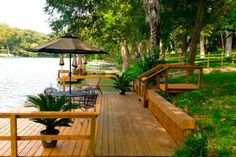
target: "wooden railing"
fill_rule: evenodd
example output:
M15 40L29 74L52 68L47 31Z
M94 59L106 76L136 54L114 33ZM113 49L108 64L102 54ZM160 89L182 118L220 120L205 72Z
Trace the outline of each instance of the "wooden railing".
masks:
M198 88L201 88L202 84L202 79L203 67L199 66L195 66L179 64L161 64L151 69L138 77L138 83L136 89L137 89L137 93L140 99L143 101L144 107L147 107L146 97L147 98L146 94L148 89L160 89L160 79L161 75L165 77L164 80L164 88L167 93L168 91L168 86L169 70L177 69L178 70L184 70L186 71L185 75L186 77L185 81L187 85L189 82L189 72L194 70L197 69L199 70L198 84ZM157 85L156 86L148 87L148 81L154 79L156 78Z
M210 62L218 62L222 63L219 65L222 67L224 63L225 58L225 54L224 53L218 54L210 54L210 52L208 52L208 54L203 57L203 55L201 58L201 55L197 55L196 58L195 62L196 64L200 63L204 63L208 64L205 66L210 67Z
M236 54L236 52L232 52L231 55L232 57L231 58L232 64L234 64L236 60L235 56Z
M196 64L202 63L206 65L206 67L210 67L210 65L211 63L220 62L220 63L221 68L224 64L227 58L231 59L232 63L233 64L234 64L236 52L232 52L230 57L226 57L224 53L218 54L211 54L209 51L207 54L203 55L196 55L195 61L195 65ZM165 59L171 59L177 63L181 64L181 55L179 54L174 54L174 57L170 55L165 56Z
M75 82L80 79L98 79L96 78L103 79L110 79L115 76L113 75L73 75L72 74L71 79L72 82L71 86L81 87L85 86L89 86L89 84L81 83L72 83L74 82ZM65 91L65 87L67 87L71 84L69 84L70 78L69 76L62 76L64 77L57 78L57 80L63 87L63 91ZM114 85L110 84L99 84L100 87L111 87Z
M153 68L138 76L136 83L137 87L136 85L136 92L139 97L141 96L142 97L144 93L143 94L142 86L143 88L142 84L142 80L151 75L152 74L157 72L163 68L164 68L163 64L161 64Z
M99 112L34 112L32 113L0 113L0 118L9 118L10 120L10 136L0 136L0 140L6 141L10 141L11 143L11 156L13 157L17 157L18 155L18 151L17 144L18 140L90 140L89 146L90 150L89 152L89 156L92 157L94 156L95 148L95 140L96 122L96 118L99 114ZM20 118L87 118L91 119L90 135L55 135L35 136L19 136L17 133L17 119L19 119Z

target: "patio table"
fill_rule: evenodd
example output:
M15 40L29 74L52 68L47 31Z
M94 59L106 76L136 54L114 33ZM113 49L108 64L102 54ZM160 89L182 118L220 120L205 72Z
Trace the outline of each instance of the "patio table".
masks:
M58 91L54 93L53 92L53 96L59 97L63 96L70 97L81 97L87 95L86 91L81 91L83 90L79 91L71 91L71 93L68 91Z

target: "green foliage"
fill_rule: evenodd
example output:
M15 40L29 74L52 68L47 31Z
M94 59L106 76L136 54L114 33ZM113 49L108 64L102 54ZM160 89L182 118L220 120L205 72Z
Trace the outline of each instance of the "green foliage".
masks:
M117 74L115 75L116 76L111 79L114 80L114 85L113 87L118 90L121 94L123 94L130 89L129 88L129 87L132 80L130 76L124 73L121 75L121 76Z
M144 55L142 59L141 58L140 62L134 61L131 65L131 67L125 72L134 78L138 78L136 77L143 73L147 71L160 64L164 64L165 62L165 60L161 59L159 59L159 54L160 52L158 48L154 48L153 51L151 48L147 54L148 55Z
M207 155L207 137L204 133L197 131L195 131L186 139L183 146L177 149L174 155L174 157L206 157Z
M36 96L28 96L27 100L31 103L29 104L27 104L26 107L32 107L36 108L40 111L70 111L73 109L81 108L80 107L80 105L76 104L72 104L70 98L64 96L60 97L54 97L51 95L39 94ZM52 131L56 129L54 128L57 126L70 126L70 123L72 123L72 120L67 118L60 119L52 118L35 118L31 120L37 123L40 123L46 126L46 133L54 132Z
M203 88L198 90L192 91L177 95L172 101L175 104L186 111L191 115L197 119L197 123L200 130L202 133L204 130L204 135L206 136L208 141L207 144L208 154L206 155L213 156L234 156L236 153L235 147L236 143L236 113L236 90L236 82L235 84L236 76L236 72L226 73L215 72L207 75L203 75ZM185 142L184 146L177 152L179 153L186 150L189 146ZM195 79L198 77L195 75L190 79ZM191 144L193 150L195 145ZM177 78L180 80L185 78Z
M5 53L9 50L11 54L22 56L35 56L38 54L26 51L27 48L33 47L46 42L48 40L48 36L44 34L29 30L25 30L14 28L12 28L5 24L1 24L0 22L0 53Z
M130 1L122 0L112 1L108 0L98 1L91 1L81 0L75 1L53 0L48 0L46 3L45 12L49 14L51 18L49 22L53 30L58 34L61 32L67 31L76 34L85 40L92 44L97 46L106 51L109 52L110 56L102 56L105 57L110 57L111 59L121 63L120 45L122 42L131 45L139 44L139 42L143 40L148 39L149 30L145 21L145 13L143 7L143 0ZM134 50L129 52L133 56ZM59 17L54 15L61 15Z

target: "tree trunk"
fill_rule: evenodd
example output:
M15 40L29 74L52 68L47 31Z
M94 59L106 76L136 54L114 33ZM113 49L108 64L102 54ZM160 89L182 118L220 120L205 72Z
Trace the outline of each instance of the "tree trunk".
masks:
M225 49L225 55L228 56L226 57L231 56L232 44L232 33L228 31L225 31L226 38Z
M124 72L129 68L128 55L128 49L126 43L121 43L121 53L123 62L122 67L122 72Z
M160 54L159 59L164 59L165 57L165 53L163 45L163 43L160 39L159 46L160 50Z
M152 46L153 47L157 47L159 43L158 34L159 22L160 6L159 0L145 0L146 19L149 24L150 28L150 42Z
M204 48L205 41L203 33L200 33L200 58L205 58L205 46Z
M181 59L181 63L186 64L187 62L186 63L187 59L187 55L188 43L188 39L187 41L188 37L188 31L186 30L185 29L182 35L182 50Z
M195 21L195 24L193 32L192 39L190 45L190 50L189 63L190 65L194 65L196 54L197 45L198 43L201 30L202 21L203 19L206 5L206 1L204 0L199 0L199 4L197 13Z

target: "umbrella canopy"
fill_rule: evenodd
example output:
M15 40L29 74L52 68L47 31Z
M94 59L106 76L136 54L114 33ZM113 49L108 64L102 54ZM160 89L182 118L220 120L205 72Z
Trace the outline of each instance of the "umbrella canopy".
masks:
M71 92L71 54L108 54L108 53L97 48L83 41L76 37L69 35L68 35L53 41L42 45L27 49L28 51L39 52L57 53L60 54L69 53L70 63L69 61L69 65L70 73L69 71L70 81L70 94Z
M67 35L67 36L61 38L43 45L38 46L28 49L29 51L38 52L59 53L64 53L83 54L108 54L108 53L97 48L83 41L76 37Z

